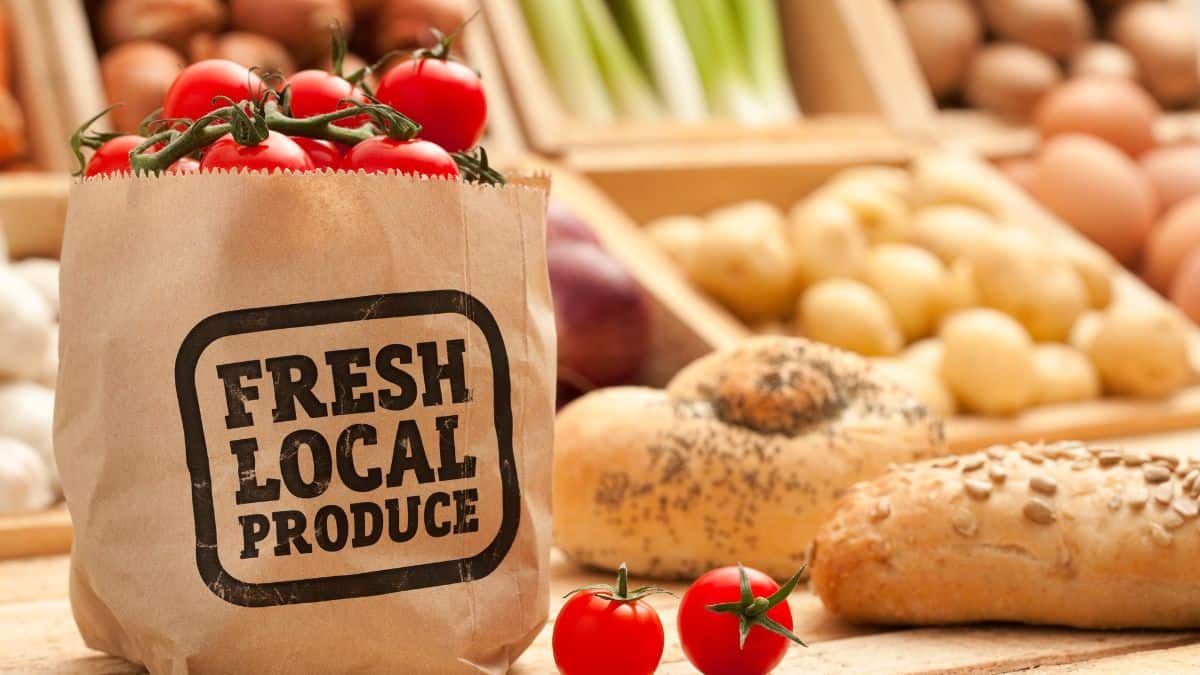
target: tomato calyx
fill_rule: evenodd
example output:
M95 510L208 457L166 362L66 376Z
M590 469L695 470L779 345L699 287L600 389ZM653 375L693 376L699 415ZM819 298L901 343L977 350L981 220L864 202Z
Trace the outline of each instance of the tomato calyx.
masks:
M594 592L595 597L614 602L628 603L637 601L654 594L665 594L675 596L669 591L660 587L644 586L630 590L628 582L628 572L626 564L622 563L618 570L616 585L598 584L576 588L562 597L567 598L582 592Z
M96 150L105 143L126 134L118 132L101 132L91 130L91 126L104 116L122 104L115 104L105 109L79 126L72 135L69 142L71 150L79 164L78 170L73 172L73 176L82 176L86 169L87 161L81 150L85 147Z
M451 48L465 27L479 15L480 10L476 10L472 15L468 17L449 34L444 33L436 27L430 27L430 31L436 40L432 47L417 49L411 54L415 60L434 59L444 61L452 59Z
M723 613L737 615L739 622L739 648L744 648L746 640L754 626L759 626L803 646L808 645L790 630L767 616L767 612L776 606L786 601L801 579L805 570L804 566L774 593L768 597L754 596L744 566L739 562L740 584L740 597L738 601L706 605L706 609L715 613Z

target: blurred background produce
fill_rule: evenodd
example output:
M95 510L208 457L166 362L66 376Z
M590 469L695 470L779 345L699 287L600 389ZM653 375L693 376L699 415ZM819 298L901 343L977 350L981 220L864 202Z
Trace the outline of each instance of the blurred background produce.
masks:
M351 41L343 72L348 73L399 50L389 66L416 48L433 46L432 27L449 34L469 17L467 0L87 0L87 8L100 58L104 87L110 103L124 103L110 114L114 128L134 131L140 121L156 109L177 73L188 63L211 58L227 59L248 67L258 66L265 72L277 71L287 76L300 69L328 67L330 56L330 25L339 25Z
M934 96L943 106L974 106L1015 122L1029 121L1040 98L1062 81L1085 76L1103 76L1141 83L1164 108L1192 107L1200 94L1195 19L1187 3L1168 0L1133 0L1129 1L1081 0L897 0L897 10L921 70Z

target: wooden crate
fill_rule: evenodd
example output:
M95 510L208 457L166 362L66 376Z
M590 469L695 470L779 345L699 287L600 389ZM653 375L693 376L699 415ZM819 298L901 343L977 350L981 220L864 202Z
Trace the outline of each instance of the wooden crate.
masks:
M610 204L596 212L583 212L602 231L615 221L624 232L631 222L644 223L661 216L685 213L700 215L713 208L743 200L761 199L787 209L841 169L870 164L905 165L913 155L864 152L856 156L849 153L814 156L809 162L752 163L736 167L727 157L725 172L691 166L686 162L664 165L654 178L653 189L646 188L645 175L616 167L588 175L627 215L614 214ZM1037 407L1012 417L994 418L964 415L947 420L947 431L951 445L959 451L1017 440L1094 439L1200 426L1200 377L1192 385L1168 399L1150 401L1110 398L1097 401ZM645 236L624 235L627 246L613 250L643 277L671 290L663 307L674 314L687 331L713 350L750 336L753 331L689 284L679 267L664 259ZM1082 247L1106 255L1044 209L984 161L971 154L962 155L979 172L987 192L1005 221L1030 228L1055 248ZM1115 292L1119 301L1160 303L1177 311L1128 272L1116 265ZM1194 329L1193 355L1200 358L1200 329ZM668 374L666 367L656 376L656 382ZM651 292L661 298L661 293L650 286Z
M907 108L900 104L906 93L877 86L865 66L865 53L860 47L874 29L870 23L856 23L857 15L846 10L856 3L881 0L780 0L790 72L804 119L794 124L754 127L721 120L689 125L673 121L650 123L618 122L611 125L594 125L575 119L564 109L540 61L517 0L480 0L503 66L517 114L530 148L551 155L570 154L573 150L614 149L618 151L655 145L683 153L690 152L694 143L718 145L747 142L780 143L789 148L803 147L805 141L824 142L847 138L884 137L890 135L883 116L900 118Z
M847 0L841 6L845 24L853 26L869 26L870 30L854 32L855 48L862 55L863 69L870 74L869 80L876 89L875 98L889 102L883 109L893 129L919 140L959 145L990 159L1031 154L1038 145L1038 134L1027 124L1008 121L986 111L968 108L939 108L922 74L896 9L896 0ZM1160 142L1171 143L1186 139L1200 139L1200 113L1191 111L1165 113L1157 130ZM1200 0L1165 0L1186 7L1200 32Z
M26 116L30 163L36 170L0 173L0 219L12 258L34 256L57 257L61 242L70 172L78 166L67 140L79 123L102 108L103 101L95 68L95 59L82 7L73 0L3 0L12 20L16 93Z

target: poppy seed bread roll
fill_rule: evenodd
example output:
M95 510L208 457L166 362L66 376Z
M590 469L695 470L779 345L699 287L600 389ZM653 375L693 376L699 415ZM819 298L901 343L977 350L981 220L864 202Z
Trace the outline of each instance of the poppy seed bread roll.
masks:
M804 561L815 532L845 489L856 482L882 473L887 465L945 453L942 424L912 396L876 373L863 358L827 346L796 338L759 337L700 359L679 373L665 390L625 387L595 391L564 408L556 422L554 508L556 544L575 562L615 570L623 561L638 575L690 579L714 567L740 561L778 578L790 577Z
M1200 529L1197 501L1200 496L1200 462L1069 443L996 447L980 453L901 466L872 481L857 485L846 495L817 538L810 583L827 608L850 621L891 624L946 624L986 621L1056 624L1085 628L1179 628L1200 626Z

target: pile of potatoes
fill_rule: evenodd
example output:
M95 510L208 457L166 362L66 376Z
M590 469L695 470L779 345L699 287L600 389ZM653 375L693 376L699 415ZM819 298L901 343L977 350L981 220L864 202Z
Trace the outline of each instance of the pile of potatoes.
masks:
M921 70L935 97L946 105L962 102L1018 121L1029 117L1041 96L1068 77L1095 75L1134 79L1147 88L1164 107L1189 107L1200 95L1195 20L1181 3L1164 0L925 0L898 0L898 12Z
M58 262L46 259L28 259L10 263L0 237L0 515L44 509L59 499L60 493L52 441L55 384L58 367Z
M1103 394L1164 397L1184 386L1191 377L1185 322L1163 302L1114 303L1113 260L1096 248L1074 239L1052 245L1019 224L1007 222L974 162L954 155L930 155L915 162L912 169L861 166L838 173L786 213L767 203L750 202L719 209L704 216L673 216L647 224L647 232L693 283L759 331L798 334L870 357L940 414L1010 415L1033 406L1093 399Z
M98 46L104 51L99 66L109 102L125 104L111 112L112 123L119 130L135 131L140 121L160 106L168 87L186 63L213 58L227 59L248 67L289 75L299 68L329 68L330 25L336 24L350 36L353 52L347 56L344 72L348 74L391 51L432 45L431 26L449 34L468 17L464 0L182 0L90 0L87 5Z

